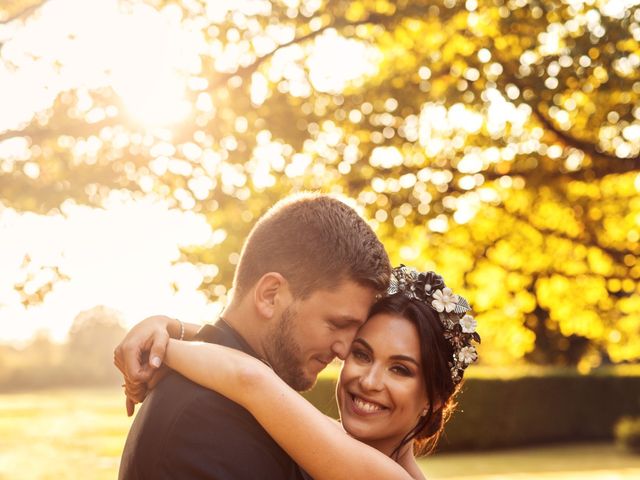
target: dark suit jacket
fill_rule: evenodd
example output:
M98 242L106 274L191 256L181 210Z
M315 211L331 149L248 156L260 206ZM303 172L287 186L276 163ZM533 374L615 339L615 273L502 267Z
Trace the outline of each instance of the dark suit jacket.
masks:
M296 464L270 437L247 410L223 396L198 385L172 371L152 392L144 402L131 427L122 457L119 475L119 480L166 480L170 479L261 480L300 480L302 476ZM257 356L240 335L222 320L214 326L206 325L200 331L195 339L228 346Z

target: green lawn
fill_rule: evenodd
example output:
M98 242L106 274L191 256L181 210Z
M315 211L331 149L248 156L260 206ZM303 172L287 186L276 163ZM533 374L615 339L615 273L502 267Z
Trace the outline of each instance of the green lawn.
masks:
M572 444L566 445L541 446L532 448L469 453L445 453L421 460L421 467L430 480L446 479L451 480L531 480L535 479L554 480L623 480L640 479L640 456L631 454L611 444Z
M0 479L65 479L88 478L99 480L116 478L119 459L131 420L126 415L120 391L112 389L66 390L0 395Z
M116 478L119 458L131 420L125 416L123 399L118 389L67 389L30 393L0 394L0 480L59 479L88 478L98 480ZM640 456L633 456L608 445L592 445L569 445L494 452L441 454L422 460L421 465L430 480L445 479L504 480L508 479L527 480L535 478L560 480L577 479L606 479L610 480L640 478Z

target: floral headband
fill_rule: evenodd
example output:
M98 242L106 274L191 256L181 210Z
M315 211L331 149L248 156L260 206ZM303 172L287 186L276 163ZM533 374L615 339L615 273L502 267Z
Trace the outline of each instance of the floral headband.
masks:
M476 330L477 323L473 316L466 313L472 309L463 297L453 294L452 290L446 286L442 277L434 272L421 272L401 264L392 270L390 285L387 291L387 295L401 293L408 297L422 302L437 312L441 323L445 331L444 336L452 346L454 351L452 360L449 365L453 382L457 385L462 379L464 370L479 358L475 346L470 342L474 341L479 344L482 340Z

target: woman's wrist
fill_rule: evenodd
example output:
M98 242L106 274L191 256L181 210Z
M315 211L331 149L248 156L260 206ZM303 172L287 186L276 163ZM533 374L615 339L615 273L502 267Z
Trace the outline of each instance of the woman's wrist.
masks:
M174 320L178 323L179 327L178 333L175 338L178 340L184 340L185 338L185 327L184 323L180 320L176 318Z
M178 319L169 317L165 317L165 327L171 339L182 340L184 339L185 331L184 323Z
M170 368L173 368L172 363L173 358L175 351L175 344L177 340L170 338L167 343L166 347L164 360L164 364Z

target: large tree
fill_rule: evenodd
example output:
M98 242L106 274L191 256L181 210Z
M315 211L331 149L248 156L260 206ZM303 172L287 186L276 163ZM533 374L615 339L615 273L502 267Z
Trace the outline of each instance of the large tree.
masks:
M0 201L19 210L53 212L67 199L99 206L111 189L126 189L137 195L156 194L174 200L177 207L204 213L218 235L209 247L184 252L192 262L210 266L203 288L214 298L224 297L242 241L255 218L285 193L305 188L348 194L371 220L395 261L441 270L452 286L463 291L474 306L484 341L483 357L494 362L523 357L538 363L595 365L604 360L634 360L640 356L640 41L640 9L632 2L536 0L399 0L302 0L240 2L232 9L207 1L157 2L150 2L155 8L179 10L181 26L197 33L205 47L190 77L188 99L193 107L177 128L149 128L135 121L113 88L62 91L51 106L30 121L0 134L0 141L22 145L30 153L3 161L0 170ZM317 69L314 56L329 44L356 49L369 59L370 69L341 85L331 81L332 71ZM29 22L39 3L9 2L8 23ZM333 51L338 70L343 49Z

